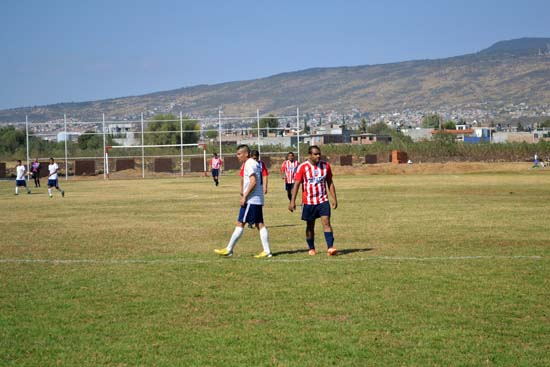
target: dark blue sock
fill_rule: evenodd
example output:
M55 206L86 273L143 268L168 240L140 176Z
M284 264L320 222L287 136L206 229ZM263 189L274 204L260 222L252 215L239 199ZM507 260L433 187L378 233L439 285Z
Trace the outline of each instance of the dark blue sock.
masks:
M324 232L325 240L326 238L327 248L329 248L333 247L334 239L333 233L331 232Z
M309 249L313 249L315 248L314 243L314 239L306 239L306 241L308 245Z

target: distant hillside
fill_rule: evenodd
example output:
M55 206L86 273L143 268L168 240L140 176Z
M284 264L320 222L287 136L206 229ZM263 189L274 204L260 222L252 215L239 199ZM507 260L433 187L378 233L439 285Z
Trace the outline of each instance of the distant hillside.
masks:
M435 60L420 60L386 64L349 67L317 68L280 74L260 79L233 82L214 85L203 85L144 95L80 103L66 103L35 107L0 110L0 121L22 121L27 114L32 121L45 121L61 118L64 113L73 118L98 120L103 112L110 117L131 117L147 111L210 115L217 115L217 108L223 104L226 115L251 114L258 108L264 113L290 111L298 107L303 111L325 110L332 109L342 111L358 108L364 111L388 112L406 109L426 110L484 102L489 104L516 103L541 104L550 102L550 55L539 55L539 50L546 53L550 38L523 38L499 42L478 53Z

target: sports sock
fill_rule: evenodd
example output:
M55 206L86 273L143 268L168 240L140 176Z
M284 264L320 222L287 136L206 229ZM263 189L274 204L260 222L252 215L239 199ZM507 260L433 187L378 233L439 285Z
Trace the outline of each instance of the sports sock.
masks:
M234 231L227 246L227 250L230 252L232 252L233 248L241 236L245 228L237 226Z
M306 241L310 250L313 249L315 249L314 243L314 239L313 238L311 239L307 239L306 237Z
M16 186L15 189L15 194L19 194L18 193L19 189L18 191L18 186Z
M334 239L333 232L324 232L325 240L326 238L327 248L329 248L333 247Z
M50 188L48 188L48 192L49 196L52 196L52 189Z
M271 253L270 249L268 232L266 227L264 227L259 230L259 232L261 241L263 249L263 251L267 253Z

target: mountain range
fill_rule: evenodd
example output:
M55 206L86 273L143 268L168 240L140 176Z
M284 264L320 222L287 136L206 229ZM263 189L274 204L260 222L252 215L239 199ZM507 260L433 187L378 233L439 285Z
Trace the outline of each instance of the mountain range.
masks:
M536 105L550 104L550 38L522 38L513 40L502 41L476 53L434 60L418 60L384 64L347 67L316 68L280 74L264 78L211 85L200 85L143 95L86 102L68 103L0 110L0 122L24 121L26 115L33 121L48 121L62 118L63 114L75 119L88 120L97 120L103 113L110 118L132 118L143 112L147 115L158 113L180 113L195 116L216 116L221 105L226 115L254 115L257 108L264 113L283 113L294 110L298 107L305 112L333 110L345 112L355 108L362 111L385 112L408 110L434 111L443 108L452 108L476 105L496 106L510 103Z

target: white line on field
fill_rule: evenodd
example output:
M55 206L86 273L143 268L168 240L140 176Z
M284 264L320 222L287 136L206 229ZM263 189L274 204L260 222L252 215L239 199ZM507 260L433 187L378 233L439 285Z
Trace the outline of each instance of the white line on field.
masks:
M192 264L215 263L230 261L248 260L258 262L262 261L250 259L238 258L209 260L191 259L160 259L156 260L136 259L34 259L0 259L0 263L37 264L101 264L108 265L131 264ZM534 256L519 255L515 256L460 256L438 257L423 257L375 256L355 258L349 258L343 257L327 259L323 261L350 262L359 262L376 260L389 261L449 261L472 260L516 260L520 259L535 260L542 260L543 256ZM288 263L314 261L314 258L290 259L284 259L270 258L262 262L275 262Z

